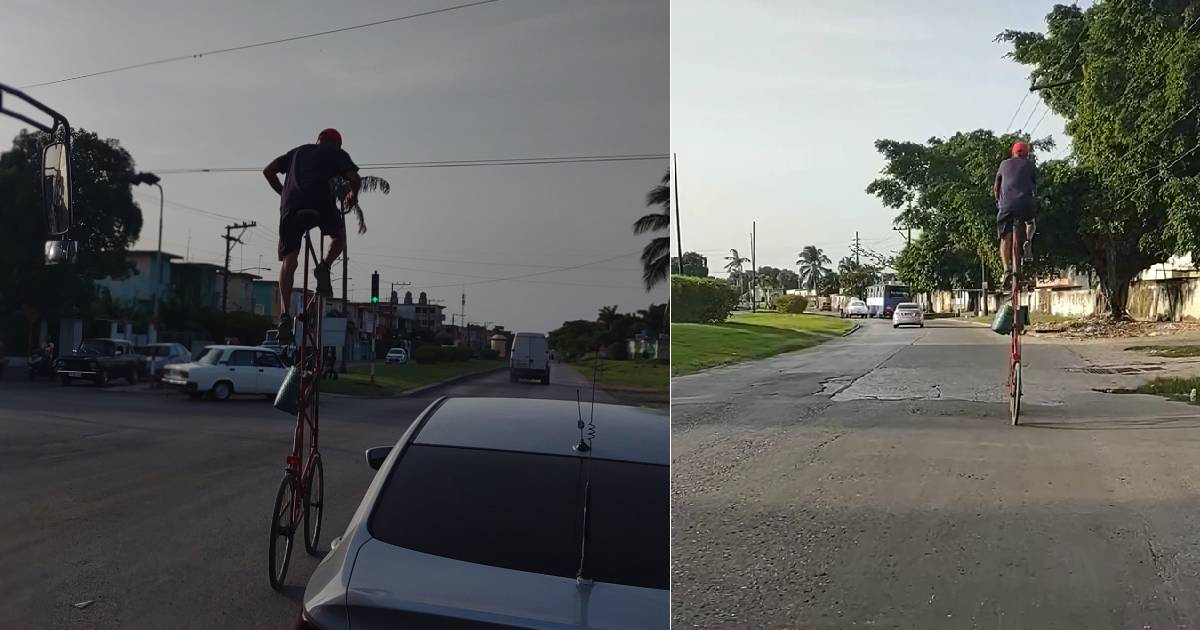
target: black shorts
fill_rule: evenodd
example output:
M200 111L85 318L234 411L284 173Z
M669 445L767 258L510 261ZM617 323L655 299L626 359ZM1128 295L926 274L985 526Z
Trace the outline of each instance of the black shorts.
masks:
M288 256L300 250L304 234L311 229L319 227L323 235L334 237L344 236L345 230L345 224L344 215L336 209L331 209L327 211L306 210L285 212L281 214L279 229L279 239L278 250L279 260L283 260Z
M1025 228L1025 224L1035 220L1032 211L1019 211L1008 211L997 216L997 239L1001 240L1012 232L1016 225L1020 226L1019 236L1024 240Z

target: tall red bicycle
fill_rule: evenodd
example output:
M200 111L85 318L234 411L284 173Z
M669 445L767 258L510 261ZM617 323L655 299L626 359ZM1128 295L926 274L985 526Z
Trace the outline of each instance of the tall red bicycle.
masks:
M1012 324L1010 332L1011 342L1011 350L1008 377L1008 385L1011 421L1014 426L1019 425L1022 390L1021 336L1023 335L1027 317L1026 310L1022 308L1020 296L1023 246L1027 233L1028 226L1023 218L1018 217L1012 221L1010 244L1011 249L1010 258L1014 271L1011 276L1011 294Z
M309 293L310 260L314 266L324 248L324 235L319 240L320 250L315 250L307 231L304 240L305 255L303 269L303 304L293 325L296 336L294 355L285 359L294 359L293 368L300 375L296 401L296 425L291 452L286 459L286 467L275 497L270 530L269 557L269 577L272 588L281 590L289 567L294 535L302 522L305 551L316 556L323 516L323 468L318 446L319 424L319 383L323 373L322 326L324 298L315 291Z

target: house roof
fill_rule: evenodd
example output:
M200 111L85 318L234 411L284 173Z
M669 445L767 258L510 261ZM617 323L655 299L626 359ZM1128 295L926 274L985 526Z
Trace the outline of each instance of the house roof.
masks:
M172 262L173 265L181 267L186 266L200 268L211 268L215 270L223 269L222 267L213 263L199 262L194 261L190 262L185 261L183 262Z

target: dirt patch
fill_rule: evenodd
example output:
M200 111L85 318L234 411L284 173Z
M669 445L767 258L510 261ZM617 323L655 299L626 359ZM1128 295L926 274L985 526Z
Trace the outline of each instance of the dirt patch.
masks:
M1113 321L1107 318L1087 318L1061 323L1057 322L1033 326L1035 332L1065 339L1133 338L1138 337L1162 337L1191 332L1200 332L1200 322L1153 322L1131 321Z

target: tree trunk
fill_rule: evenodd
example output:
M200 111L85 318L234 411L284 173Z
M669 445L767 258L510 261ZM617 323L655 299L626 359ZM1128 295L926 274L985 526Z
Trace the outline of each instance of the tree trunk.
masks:
M1124 321L1130 319L1127 311L1130 284L1139 271L1135 256L1120 256L1115 243L1109 242L1104 247L1103 264L1096 265L1097 276L1100 283L1100 290L1104 301L1102 314L1107 315L1112 321Z

